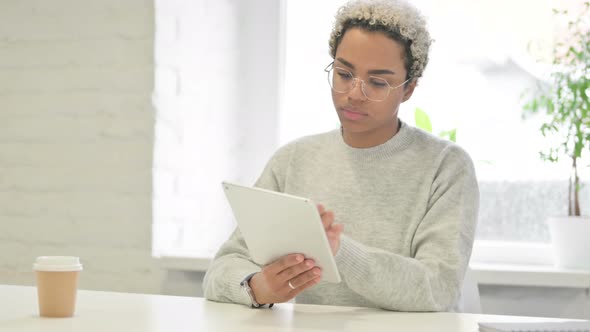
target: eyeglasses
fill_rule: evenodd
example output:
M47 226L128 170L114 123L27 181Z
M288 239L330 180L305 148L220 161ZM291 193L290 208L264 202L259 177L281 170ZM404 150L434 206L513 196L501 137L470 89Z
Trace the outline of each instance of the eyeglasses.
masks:
M364 95L368 100L375 101L381 101L387 98L391 90L399 88L411 80L411 77L397 86L392 87L386 79L374 76L369 76L367 82L354 76L349 70L341 67L334 67L334 63L332 62L323 70L328 73L328 81L331 87L335 92L342 93L347 93L354 89L359 80L361 83L361 89Z

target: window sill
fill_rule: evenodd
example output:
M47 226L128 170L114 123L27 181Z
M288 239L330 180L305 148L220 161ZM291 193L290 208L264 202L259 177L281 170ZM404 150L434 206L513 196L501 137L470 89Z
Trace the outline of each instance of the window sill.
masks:
M562 268L551 265L494 264L475 263L471 263L470 267L479 285L531 286L542 287L552 287L583 288L590 289L590 270L579 270Z
M157 258L159 261L161 267L168 270L177 270L195 272L206 272L212 260L212 257L203 257L192 251L175 250L177 251L162 253Z
M590 288L590 270L581 270L565 269L549 265L496 264L471 263L470 267L478 283L483 285L526 286L547 287ZM195 272L205 272L207 269L212 259L209 257L197 257L194 252L186 251L175 251L177 252L162 254L159 258L160 266L169 270L177 270Z

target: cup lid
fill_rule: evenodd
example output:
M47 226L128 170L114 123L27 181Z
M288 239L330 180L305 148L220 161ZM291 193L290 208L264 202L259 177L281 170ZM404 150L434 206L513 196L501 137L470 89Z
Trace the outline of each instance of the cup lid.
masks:
M75 271L82 271L82 264L80 264L79 257L69 256L39 256L36 260L32 268L37 271L52 271L56 272Z

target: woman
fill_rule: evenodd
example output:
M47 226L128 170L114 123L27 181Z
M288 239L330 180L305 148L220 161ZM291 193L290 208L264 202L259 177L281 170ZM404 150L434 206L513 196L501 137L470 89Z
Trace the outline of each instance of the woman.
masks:
M252 262L239 230L222 246L204 277L204 295L211 300L246 304L254 307L296 299L298 303L375 307L403 311L444 311L453 309L459 296L462 281L471 252L477 216L479 194L473 164L466 152L453 143L442 140L402 122L397 116L400 105L410 98L427 63L431 40L424 19L416 9L404 1L352 1L338 11L330 40L330 51L334 61L326 68L335 108L341 124L338 130L299 139L279 149L271 159L255 186L306 197L323 204L318 207L343 282L335 284L321 282L321 270L310 260L298 254L288 255L262 268Z

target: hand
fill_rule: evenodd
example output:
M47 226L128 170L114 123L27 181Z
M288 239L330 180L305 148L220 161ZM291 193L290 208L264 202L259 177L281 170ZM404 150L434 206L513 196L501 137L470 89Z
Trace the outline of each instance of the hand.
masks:
M324 206L318 203L317 207L321 217L322 221L332 252L335 257L339 249L340 245L340 237L343 231L344 225L340 224L334 223L334 219L335 220L333 211L329 210L325 210Z
M314 261L310 259L305 259L302 254L289 254L264 267L261 272L255 274L250 280L250 286L257 302L264 304L285 302L290 300L303 291L319 283L321 276L321 271L319 267L315 267Z

